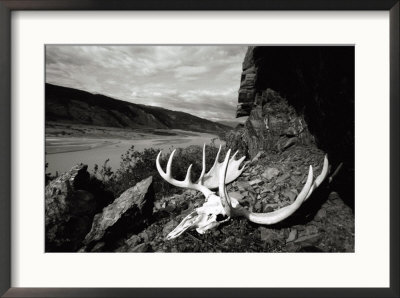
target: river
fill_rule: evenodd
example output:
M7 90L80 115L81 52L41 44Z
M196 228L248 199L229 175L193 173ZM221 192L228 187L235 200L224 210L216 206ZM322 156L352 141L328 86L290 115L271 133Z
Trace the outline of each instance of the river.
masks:
M45 173L61 173L67 171L76 164L81 163L87 164L89 171L92 171L95 164L102 165L108 159L110 160L108 164L115 170L119 168L122 155L132 146L138 151L142 151L146 148L152 148L169 151L179 147L183 148L192 145L197 145L210 144L213 138L215 146L224 142L214 135L206 133L190 132L190 134L180 134L173 136L165 136L155 135L151 138L147 137L143 139L139 138L130 140L125 139L105 138L71 137L62 137L56 136L46 137L46 161L49 165Z

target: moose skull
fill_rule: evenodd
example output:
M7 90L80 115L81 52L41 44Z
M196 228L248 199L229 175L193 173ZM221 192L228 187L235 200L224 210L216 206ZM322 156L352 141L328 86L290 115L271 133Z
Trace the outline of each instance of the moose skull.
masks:
M208 230L216 227L222 223L227 221L232 217L242 216L255 223L268 225L277 223L292 215L301 205L323 181L327 175L328 171L328 159L325 155L323 168L321 174L313 181L313 173L312 166L310 166L307 180L302 190L295 200L291 205L282 208L268 213L254 213L249 211L240 205L238 201L227 194L226 185L236 179L243 171L246 165L241 168L239 168L245 157L235 160L236 152L230 159L230 151L229 149L223 162L219 164L218 160L221 149L220 145L213 167L205 174L205 144L203 148L202 170L200 177L194 184L191 179L191 171L192 165L189 166L185 180L181 181L175 180L171 175L171 168L175 149L171 154L168 161L166 172L162 170L159 160L161 155L161 151L158 155L156 161L156 166L159 173L166 181L175 186L185 188L196 190L202 192L206 199L204 204L187 215L175 229L167 235L166 240L174 239L179 236L186 230L195 228L198 233L203 234ZM219 197L211 189L219 188Z

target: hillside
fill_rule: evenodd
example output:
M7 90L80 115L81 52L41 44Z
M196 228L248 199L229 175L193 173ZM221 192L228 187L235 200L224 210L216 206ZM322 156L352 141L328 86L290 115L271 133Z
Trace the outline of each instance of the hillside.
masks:
M134 129L141 128L166 129L179 129L202 132L222 132L230 129L230 127L194 116L187 113L169 110L163 108L136 104L131 103L115 99L99 94L94 94L76 89L58 86L50 84L46 84L45 89L45 108L46 122L57 122L75 124L91 125L107 127L130 128Z

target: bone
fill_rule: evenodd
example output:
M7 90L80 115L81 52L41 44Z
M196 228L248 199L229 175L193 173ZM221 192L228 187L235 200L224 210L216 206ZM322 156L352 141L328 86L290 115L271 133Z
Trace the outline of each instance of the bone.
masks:
M269 225L277 223L283 220L291 215L300 207L308 193L312 184L313 177L313 173L312 166L310 166L307 180L302 190L294 202L290 205L269 213L253 213L248 211L242 207L238 210L240 215L244 216L250 220L250 221L258 224L262 224Z

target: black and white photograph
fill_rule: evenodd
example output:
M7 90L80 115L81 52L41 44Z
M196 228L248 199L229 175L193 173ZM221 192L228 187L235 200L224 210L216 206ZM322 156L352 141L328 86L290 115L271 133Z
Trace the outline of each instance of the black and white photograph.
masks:
M306 46L294 45L201 45L47 44L44 49L45 101L45 192L45 236L45 252L114 253L239 253L248 252L277 253L355 253L355 49L353 45Z

